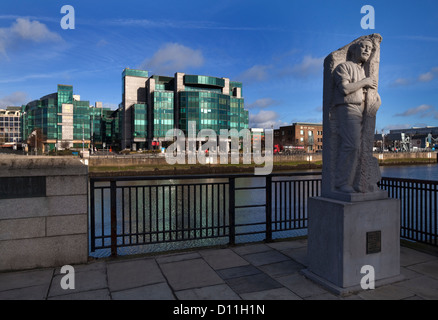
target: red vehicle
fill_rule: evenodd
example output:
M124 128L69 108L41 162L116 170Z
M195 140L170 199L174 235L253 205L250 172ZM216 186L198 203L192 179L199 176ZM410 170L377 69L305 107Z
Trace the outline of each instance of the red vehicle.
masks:
M277 144L275 145L274 146L274 154L278 154L282 152L284 148L281 144Z

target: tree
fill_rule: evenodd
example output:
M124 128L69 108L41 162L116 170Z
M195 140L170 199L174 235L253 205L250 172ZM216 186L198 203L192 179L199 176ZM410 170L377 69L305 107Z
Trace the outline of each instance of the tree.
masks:
M29 151L31 151L35 150L35 145L38 151L39 150L44 150L44 142L46 138L41 128L34 128L29 136L27 140L28 148L29 146Z

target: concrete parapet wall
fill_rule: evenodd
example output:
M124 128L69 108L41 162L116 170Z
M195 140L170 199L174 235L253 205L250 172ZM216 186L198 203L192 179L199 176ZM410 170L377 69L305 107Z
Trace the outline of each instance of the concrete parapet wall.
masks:
M0 182L3 186L0 190L0 271L28 269L43 267L53 267L68 264L86 263L88 259L88 168L77 159L25 157L0 159Z

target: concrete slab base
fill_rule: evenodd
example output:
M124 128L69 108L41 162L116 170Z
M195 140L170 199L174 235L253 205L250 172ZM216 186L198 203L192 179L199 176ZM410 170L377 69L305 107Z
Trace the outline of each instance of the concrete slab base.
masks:
M399 199L385 199L356 202L347 202L320 197L309 198L308 207L309 222L308 233L308 257L309 261L308 268L305 274L334 292L342 294L361 289L360 283L365 276L372 276L375 283L399 280L400 270L400 236ZM372 275L366 272L372 267Z
M340 287L315 274L307 269L300 270L305 277L311 280L320 285L329 291L342 297L357 293L361 291L366 291L359 285L361 284L357 285L348 287ZM405 278L402 274L384 279L380 279L375 282L375 288L385 285L401 281L405 279ZM367 289L370 290L372 289Z

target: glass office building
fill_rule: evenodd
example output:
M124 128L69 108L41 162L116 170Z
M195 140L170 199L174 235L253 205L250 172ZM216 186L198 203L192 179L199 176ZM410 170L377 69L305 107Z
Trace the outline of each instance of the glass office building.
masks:
M102 142L111 141L112 131L111 116L114 111L107 108L102 108L101 103L97 102L95 106L90 106L89 101L84 101L80 100L80 96L73 94L73 86L69 85L58 85L57 92L47 95L37 100L35 100L22 107L22 116L21 123L22 127L21 138L26 142L34 130L39 129L43 135L42 139L45 147L45 151L50 151L55 149L76 148L88 148L96 146L101 149Z
M143 70L125 69L122 74L122 102L119 111L123 114L122 143L122 148L135 149L146 148L150 149L164 145L166 132L174 128L181 129L187 137L189 122L194 121L196 125L196 133L202 129L211 129L219 134L221 129L235 129L240 130L248 127L248 111L244 109L244 99L242 95L242 82L231 81L227 78L221 78L197 75L186 75L182 73L176 73L174 77L159 76L155 75L149 77L148 72Z

